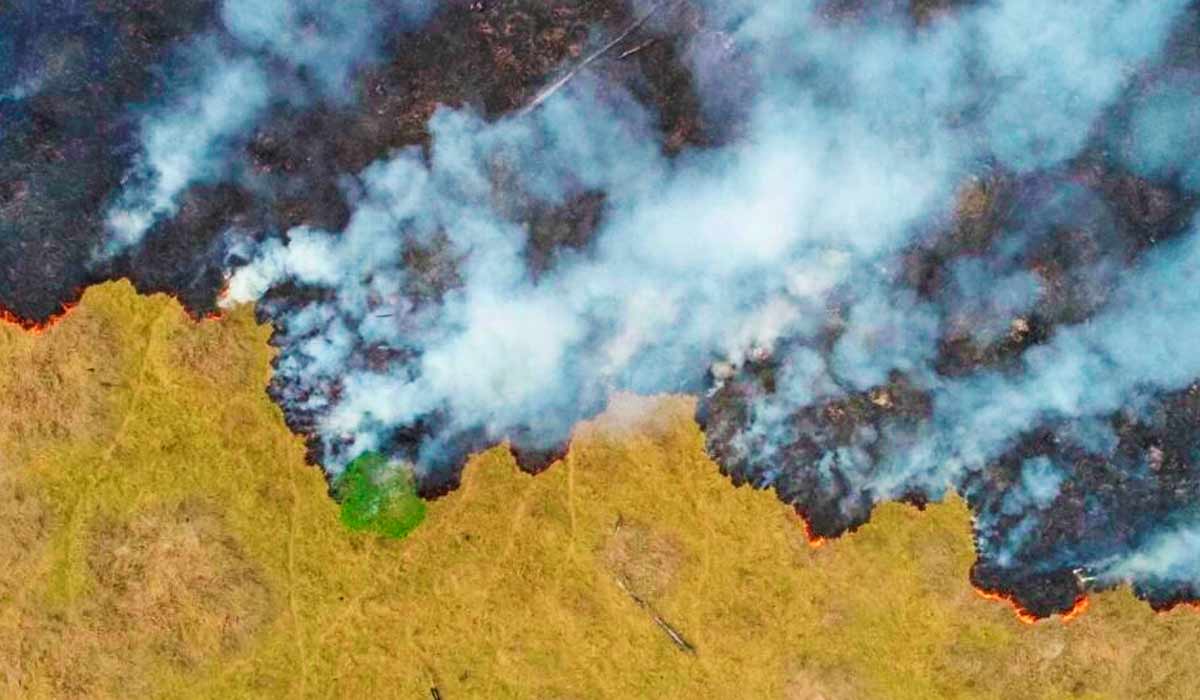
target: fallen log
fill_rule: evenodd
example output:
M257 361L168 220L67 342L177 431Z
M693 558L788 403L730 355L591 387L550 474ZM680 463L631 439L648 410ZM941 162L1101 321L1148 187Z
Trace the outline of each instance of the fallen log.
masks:
M517 111L517 116L525 116L534 110L564 86L589 65L608 53L641 27L658 12L668 4L672 4L673 0L661 0L622 31L619 35L588 55L559 78L541 90L528 104Z

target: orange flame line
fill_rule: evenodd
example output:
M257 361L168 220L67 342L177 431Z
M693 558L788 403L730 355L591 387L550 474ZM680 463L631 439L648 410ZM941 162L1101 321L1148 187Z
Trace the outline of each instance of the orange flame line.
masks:
M986 600L1006 603L1010 605L1014 610L1018 619L1023 623L1032 625L1037 622L1039 618L1023 608L1013 597L1003 593L994 591L987 591L978 587L972 586L975 593Z
M827 543L827 538L814 534L812 527L806 516L794 508L791 511L798 520L803 528L806 539L810 547L814 549L819 549Z
M41 335L51 329L72 312L77 306L76 302L61 305L61 311L52 315L44 321L38 322L23 318L0 306L0 324L15 326L33 335Z
M987 600L1007 603L1012 607L1018 619L1023 623L1031 625L1043 619L1022 607L1018 601L1011 595L997 591L988 591L972 585L972 590L981 597ZM1062 622L1067 623L1072 621L1079 617L1090 606L1090 599L1085 595L1080 595L1073 603L1071 608L1060 615Z
M40 336L51 330L78 308L78 301L62 304L60 311L39 322L24 318L0 305L0 325L6 325L15 326L21 330L35 336ZM217 310L200 315L192 312L174 295L167 294L181 306L188 317L195 322L221 320L225 315L223 310Z
M1074 603L1072 608L1062 614L1061 618L1064 623L1070 622L1083 614L1088 608L1090 604L1090 599L1085 595L1081 595Z

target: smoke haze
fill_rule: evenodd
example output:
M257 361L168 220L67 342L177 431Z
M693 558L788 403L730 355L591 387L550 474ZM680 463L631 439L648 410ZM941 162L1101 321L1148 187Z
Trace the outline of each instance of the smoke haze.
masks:
M467 450L504 439L527 451L552 451L615 390L717 392L751 360L773 363L773 386L751 393L746 423L716 452L764 487L789 472L808 471L845 514L885 499L971 488L971 480L1038 427L1101 419L1147 395L1186 388L1200 373L1188 351L1198 340L1200 241L1193 228L1143 255L1124 237L1097 189L1072 177L1067 161L1080 156L1138 75L1151 75L1185 2L1040 2L1009 0L971 6L917 30L905 16L882 13L842 25L813 4L712 2L705 6L708 37L686 46L707 111L737 125L728 144L666 156L649 114L625 93L583 76L530 114L483 121L469 110L442 108L430 122L431 149L402 151L362 172L350 225L341 233L298 228L249 250L230 282L231 301L256 300L283 283L311 290L308 303L283 297L264 306L281 330L283 399L312 414L328 470L368 448L390 450L428 476L455 469ZM953 212L963 181L999 170L1040 190L1031 207L974 254L952 262L943 289L921 295L903 276L904 254L934 237ZM1191 175L1179 154L1192 96L1172 78L1133 100L1127 161L1140 176ZM804 460L791 459L787 449L815 432L794 417L811 407L886 386L898 376L923 397L927 415L857 427ZM996 507L1005 519L980 545L1004 567L1012 562L1069 477L1043 455L1029 458ZM529 207L557 207L594 192L603 196L604 221L584 248L565 251L548 270L531 271ZM935 368L946 328L966 328L973 343L992 344L1035 308L1056 328L1005 366L948 378ZM1094 236L1097 253L1050 278L1036 266L1039 247L1070 226ZM411 250L433 250L440 271L435 294L413 293Z

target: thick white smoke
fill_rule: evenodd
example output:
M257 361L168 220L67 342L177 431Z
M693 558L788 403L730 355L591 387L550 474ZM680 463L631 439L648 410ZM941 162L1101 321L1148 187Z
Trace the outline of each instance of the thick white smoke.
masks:
M306 101L313 95L305 80L312 81L316 97L343 101L353 96L354 71L375 58L388 29L408 28L425 20L433 9L433 0L319 2L310 0L224 0L219 11L223 27L182 50L176 62L186 74L199 69L199 78L169 75L167 101L149 110L140 120L141 151L125 179L126 185L107 215L108 242L97 254L106 258L138 244L155 223L176 213L180 196L192 185L223 180L233 174L236 148L249 136L273 100ZM279 60L289 71L279 71Z
M982 373L957 382L944 382L935 387L935 424L941 433L933 438L942 448L923 453L896 466L889 477L900 485L919 473L938 474L942 483L954 483L956 469L982 468L1018 435L1047 420L1104 416L1136 401L1138 395L1185 388L1200 376L1200 355L1192 351L1200 341L1200 227L1195 227L1183 238L1150 252L1120 285L1108 309L1078 325L1061 327L1048 342L1025 351L1019 373Z
M209 68L194 88L189 88L172 105L144 117L140 126L143 148L127 180L134 180L108 214L106 223L111 236L105 253L110 254L136 244L156 221L176 213L180 196L190 185L220 179L227 175L232 149L267 106L269 98L268 77L251 59L227 59L213 44L206 42L191 49Z
M1125 581L1135 581L1161 585L1184 584L1194 584L1200 580L1200 527L1194 524L1174 528L1157 534L1131 554L1106 561L1099 567L1101 576L1106 580L1114 582Z
M380 45L386 38L384 31L400 23L407 25L424 21L433 9L433 0L394 0L385 3L374 0L343 0L336 2L317 0L225 0L221 7L221 18L227 30L249 50L260 51L284 60L294 68L306 70L317 80L318 87L327 95L347 100L352 94L353 72L366 62L375 59Z
M872 501L961 487L1037 427L1094 455L1113 455L1119 440L1106 416L1200 378L1200 229L1135 252L1096 183L1069 174L1081 155L1099 153L1142 177L1200 190L1194 134L1200 111L1200 80L1187 70L1164 67L1160 55L1188 0L995 0L966 4L921 27L894 12L869 10L851 22L828 15L816 0L697 0L705 25L680 45L708 120L721 126L721 145L668 155L646 107L587 70L535 109L486 122L468 108L440 108L429 123L430 146L397 151L347 178L345 193L354 213L342 232L306 227L239 240L227 302L258 301L277 326L279 398L290 412L309 416L329 472L367 449L403 450L426 473L455 468L463 449L505 439L537 451L554 447L614 392L700 391L732 380L748 364L770 357L772 390L748 398L748 419L730 446L765 486L798 468L839 486L837 492ZM238 143L273 99L296 99L294 92L235 80L248 93L227 107L221 75L279 65L325 99L352 100L351 75L382 46L376 4L226 0L220 17L238 50L144 122L143 176L112 212L114 247L134 244L191 183L221 176L229 161L222 149ZM963 183L996 171L1043 189L994 241L947 264L941 293L921 294L905 275L905 255L947 227ZM805 409L879 388L897 375L929 401L929 416L918 422L865 425L806 465L788 464L788 453L813 427L794 418ZM1007 528L986 545L1001 567L1012 561L1057 497L1071 489L1069 469L1044 455L1022 456L1017 476L979 528ZM1057 317L1051 334L1001 367L957 374L938 371L939 344L949 335L988 345L1012 333L1012 322L1036 309ZM590 195L603 200L599 227L586 247L559 249L544 269L529 264L538 242L530 210L568 207ZM1151 577L1198 570L1186 527L1123 559L1092 562L1111 577ZM1085 231L1096 249L1053 275L1032 262L1064 227ZM157 152L183 121L193 123L174 151ZM429 7L420 2L396 11L422 18Z
M555 443L612 389L655 392L695 387L713 362L737 364L751 352L770 352L781 339L815 335L829 293L850 283L853 304L830 362L801 351L802 366L784 360L796 407L842 385L862 389L882 382L893 368L921 377L934 355L941 314L893 286L894 255L948 208L957 183L983 159L994 158L1017 170L1058 164L1082 148L1090 125L1121 92L1129 75L1153 58L1185 2L1041 2L1014 0L982 4L918 32L893 18L864 29L828 22L811 3L711 1L706 7L726 41L697 45L690 51L711 105L724 105L722 72L732 64L754 78L742 136L727 146L665 158L636 103L591 91L582 80L531 114L485 124L468 112L442 109L431 122L432 156L404 151L362 173L367 189L346 232L297 230L250 253L255 260L232 275L231 301L254 300L274 285L292 281L331 290L326 300L303 310L303 324L283 313L285 372L328 412L320 429L331 444L352 446L329 456L331 470L347 455L385 443L390 433L436 413L450 416L447 432L482 430L492 439L532 432L542 446ZM498 169L530 197L553 204L592 189L605 192L606 222L592 249L534 279L523 262L528 229L505 212L494 183ZM435 308L409 308L400 291L408 272L400 261L406 243L441 233L462 280ZM967 426L985 428L964 451L977 460L1046 409L1016 400L999 428L985 420L992 410L956 396L983 396L973 384L945 387L941 403ZM945 455L932 444L905 458L877 488L888 495L920 475L946 475ZM385 367L352 367L354 347L377 343L407 349L404 358ZM1005 314L1036 299L1037 281L1014 274L995 312ZM729 61L704 59L711 50L730 51ZM1061 408L1060 392L1044 400Z

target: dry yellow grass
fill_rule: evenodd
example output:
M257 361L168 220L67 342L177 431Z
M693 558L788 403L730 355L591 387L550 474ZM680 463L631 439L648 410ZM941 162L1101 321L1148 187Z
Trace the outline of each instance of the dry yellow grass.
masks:
M443 698L789 698L1195 698L1200 685L1191 661L1200 635L1200 617L1188 609L1157 616L1124 590L1099 596L1080 620L1023 625L1006 605L975 596L966 577L972 558L969 513L959 499L919 511L887 504L857 534L812 550L795 518L769 493L733 488L705 456L689 398L619 398L603 417L580 427L569 457L537 478L520 473L503 448L477 456L467 468L462 489L431 504L425 524L399 543L345 530L321 477L262 390L269 372L268 334L244 308L219 321L192 322L168 297L138 297L126 283L91 288L78 309L41 337L0 326L0 609L0 697L336 697L427 698L435 685ZM675 644L656 617L695 646L694 655Z

